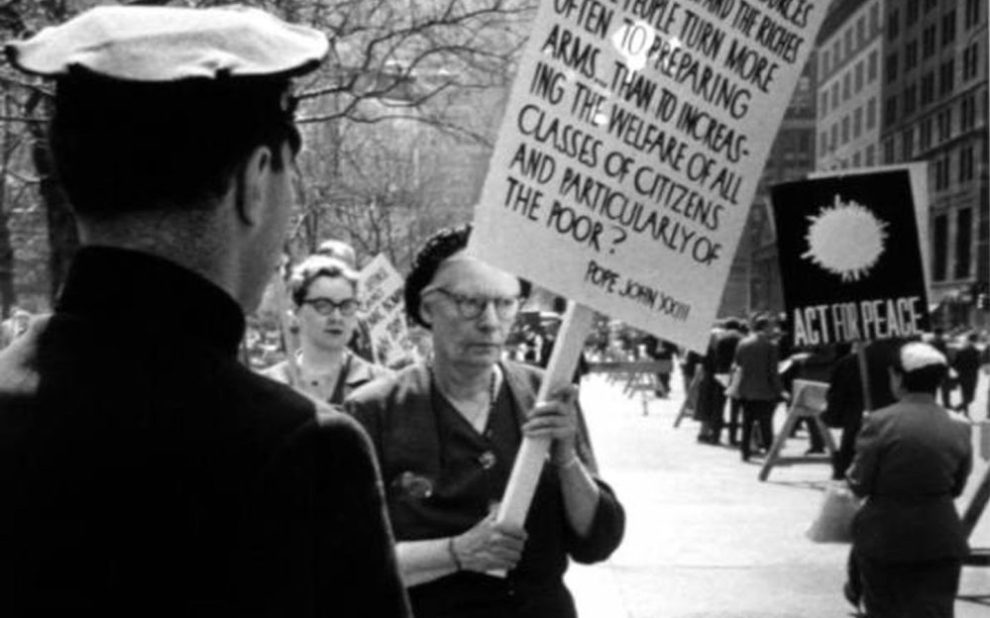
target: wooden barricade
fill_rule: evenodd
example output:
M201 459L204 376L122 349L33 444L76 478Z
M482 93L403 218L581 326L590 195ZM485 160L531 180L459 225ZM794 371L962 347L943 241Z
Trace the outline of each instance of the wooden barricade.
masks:
M704 369L699 366L696 371L691 382L688 386L684 399L673 424L674 429L677 429L681 423L686 418L692 418L695 410L698 404L700 386L704 373Z
M832 435L820 416L825 409L828 384L823 382L794 379L791 401L787 417L783 426L774 441L759 474L759 480L764 481L768 478L771 468L776 465L788 465L796 463L830 463L836 451L836 447ZM808 455L796 457L784 457L781 453L792 431L800 419L809 419L820 432L827 451L825 455Z
M643 415L647 415L649 399L656 391L663 388L656 375L662 372L670 372L672 368L672 361L664 360L662 361L627 361L590 363L590 371L605 374L610 377L624 378L623 394L633 398L638 392L642 405Z

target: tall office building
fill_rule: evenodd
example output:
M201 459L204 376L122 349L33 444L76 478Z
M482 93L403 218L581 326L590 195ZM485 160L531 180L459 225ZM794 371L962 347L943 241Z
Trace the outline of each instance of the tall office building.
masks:
M976 308L977 292L986 288L990 272L988 241L990 221L990 194L988 190L988 40L986 0L887 0L884 16L882 154L883 163L927 160L929 193L930 303L938 306L936 321L946 326L987 323L987 313Z
M882 52L882 18L884 3L897 0L837 0L824 22L817 40L818 55L817 144L816 169L824 170L871 166L879 164L881 80L880 67Z

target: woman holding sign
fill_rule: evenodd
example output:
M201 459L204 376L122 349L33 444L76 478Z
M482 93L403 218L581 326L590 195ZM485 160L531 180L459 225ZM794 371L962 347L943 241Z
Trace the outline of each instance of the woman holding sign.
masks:
M299 327L300 349L294 356L263 371L263 375L290 385L315 399L336 405L341 404L350 392L380 376L388 375L389 371L362 359L347 348L358 326L357 312L360 306L358 295L358 274L340 260L322 255L314 255L301 262L292 272L289 282L289 291L294 308L294 315Z
M560 392L551 402L535 403L542 373L536 368L501 360L503 344L518 311L523 290L520 280L465 254L470 226L438 232L421 251L405 284L406 309L412 319L432 332L434 362L408 367L395 376L358 390L345 405L365 427L375 445L386 486L389 513L396 538L400 568L418 618L467 617L515 618L560 618L576 616L574 603L562 580L569 558L586 563L607 559L622 539L625 515L612 490L597 477L578 429L575 388ZM548 465L544 468L524 529L516 529L496 523L493 508L501 499L523 436L543 436L553 438Z

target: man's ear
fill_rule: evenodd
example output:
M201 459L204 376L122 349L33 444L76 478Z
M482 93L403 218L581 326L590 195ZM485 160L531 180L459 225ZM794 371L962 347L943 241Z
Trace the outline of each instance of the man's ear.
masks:
M235 198L235 206L238 217L243 224L251 226L257 225L262 219L266 205L265 198L265 191L272 172L273 154L268 146L260 145L253 149L241 166L236 177Z
M432 328L433 323L432 314L433 310L431 305L420 300L418 311L420 319L428 326Z

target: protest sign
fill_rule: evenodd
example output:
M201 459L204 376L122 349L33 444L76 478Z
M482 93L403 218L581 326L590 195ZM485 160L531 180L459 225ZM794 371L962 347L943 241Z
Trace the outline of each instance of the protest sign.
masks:
M909 173L917 227L919 233L922 262L926 282L931 282L929 246L925 239L929 238L928 222L929 204L928 175L928 163L924 161L889 164L874 166L824 171L815 171L808 174L807 178L826 178L864 174L871 174L876 172L905 170Z
M363 320L369 330L375 361L386 366L393 366L407 363L415 359L415 349L408 336L405 314L403 294L404 281L384 254L378 254L360 273L359 284L362 291L364 306Z
M704 349L765 159L825 12L827 2L802 0L546 0L541 3L512 91L475 218L470 250L484 260L582 304L696 350Z
M926 282L911 174L924 171L916 168L824 177L774 186L771 191L785 306L790 319L794 346L803 346L915 336L929 329Z

